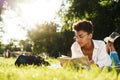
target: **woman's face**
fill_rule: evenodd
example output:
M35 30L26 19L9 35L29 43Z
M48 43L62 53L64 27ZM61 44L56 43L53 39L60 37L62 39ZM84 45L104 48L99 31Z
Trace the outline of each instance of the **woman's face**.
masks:
M92 35L93 34L88 34L88 33L82 30L75 32L75 38L77 42L78 42L81 47L83 47L89 43L90 41L91 43Z

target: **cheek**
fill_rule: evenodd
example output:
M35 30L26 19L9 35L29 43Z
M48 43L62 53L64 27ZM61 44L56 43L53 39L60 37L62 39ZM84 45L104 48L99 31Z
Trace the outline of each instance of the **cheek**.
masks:
M80 46L84 46L87 42L86 40L80 40L76 41L78 42Z
M84 45L86 41L82 40L77 40L77 42L78 42L80 46Z

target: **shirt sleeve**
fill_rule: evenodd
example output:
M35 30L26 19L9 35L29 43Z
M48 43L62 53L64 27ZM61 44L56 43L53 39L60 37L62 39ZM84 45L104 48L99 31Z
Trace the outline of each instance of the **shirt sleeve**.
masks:
M76 46L75 42L74 42L71 47L72 58L75 58L76 57L76 53L77 53L75 48Z
M112 60L113 64L115 64L117 66L119 63L120 62L119 59L118 55L116 51L111 51L110 54L110 56Z
M111 60L111 59L106 50L106 46L104 42L101 42L100 50L99 51L101 52L99 52L97 64L100 66L98 67L111 66L112 61Z
M79 44L76 42L74 42L71 47L71 50L72 56L70 57L75 58L83 56L83 55L80 48Z

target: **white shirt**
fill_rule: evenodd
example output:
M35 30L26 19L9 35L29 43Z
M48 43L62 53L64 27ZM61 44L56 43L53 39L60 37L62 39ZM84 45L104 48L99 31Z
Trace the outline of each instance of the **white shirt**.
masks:
M94 45L93 53L92 57L92 61L93 60L95 64L97 64L100 68L104 66L110 66L112 62L111 59L106 50L106 46L104 42L100 40L92 40ZM73 43L71 47L72 57L73 58L81 57L85 55L83 53L80 46L77 41Z

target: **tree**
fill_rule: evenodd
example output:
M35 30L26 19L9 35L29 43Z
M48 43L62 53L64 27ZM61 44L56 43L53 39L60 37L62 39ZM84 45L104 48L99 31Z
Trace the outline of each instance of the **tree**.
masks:
M107 36L113 32L113 31L118 30L116 31L120 32L120 30L118 26L120 26L120 9L119 11L120 5L120 1L117 2L113 0L93 0L95 1L91 0L64 0L61 8L59 12L60 13L58 13L62 20L63 24L63 29L62 29L63 31L68 30L72 31L72 27L71 27L73 23L80 19L87 19L92 21L94 25L95 32L94 33L94 38L98 39L102 39L106 36ZM70 5L66 8L65 7L66 5Z
M27 39L23 42L21 43L25 43L23 45L23 51L32 52L32 44L29 39Z
M39 54L43 52L45 52L49 54L49 56L53 57L57 57L61 55L70 55L70 47L74 40L73 39L71 36L73 36L73 32L69 31L61 32L56 32L56 28L60 26L58 25L57 24L52 22L50 23L47 22L47 23L37 25L35 29L32 29L28 31L28 36L33 43L33 50L35 53L39 53Z
M28 36L31 40L33 43L34 44L33 49L35 53L42 53L43 52L52 53L53 49L55 48L56 42L56 37L55 39L56 35L56 32L57 24L52 23L54 22L48 23L47 22L43 24L39 24L36 26L37 27L33 29L28 31Z

